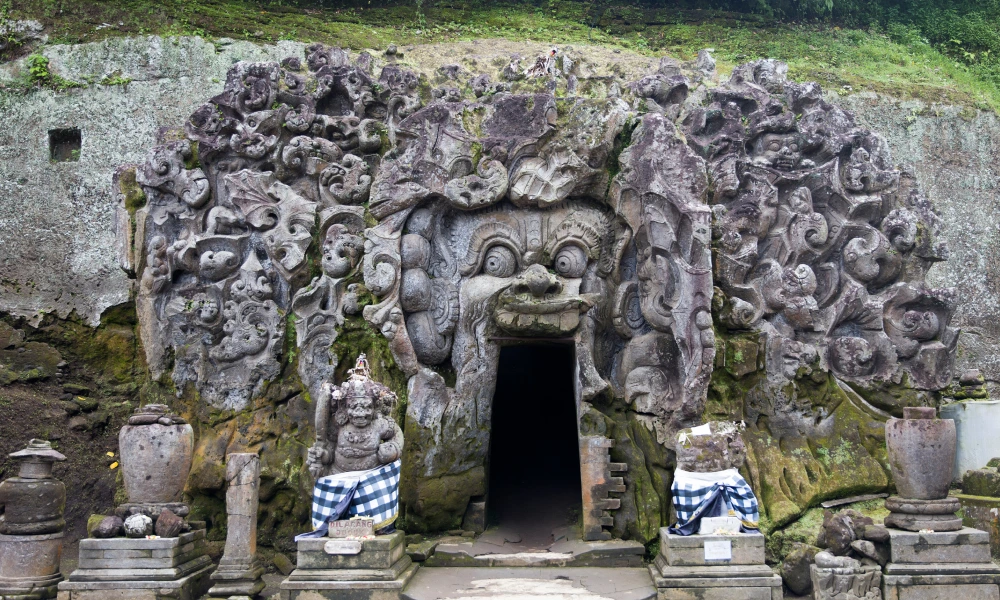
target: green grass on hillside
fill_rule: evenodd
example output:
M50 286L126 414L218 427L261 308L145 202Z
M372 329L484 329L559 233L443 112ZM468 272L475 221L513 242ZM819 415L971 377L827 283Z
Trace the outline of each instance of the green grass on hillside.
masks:
M282 40L317 41L358 49L479 38L501 38L561 44L586 43L620 47L648 54L668 53L688 60L702 48L713 48L722 71L740 62L768 56L788 62L793 79L818 81L826 88L844 92L869 90L900 97L1000 110L1000 88L989 78L937 50L919 36L842 28L824 24L783 24L754 16L702 11L652 10L623 5L602 9L601 15L590 14L592 3L573 0L552 0L538 4L481 1L432 3L428 0L329 7L318 4L289 4L289 0L254 1L248 0L0 0L0 17L39 19L46 27L52 43L84 43L109 37L151 34L227 37L263 42Z

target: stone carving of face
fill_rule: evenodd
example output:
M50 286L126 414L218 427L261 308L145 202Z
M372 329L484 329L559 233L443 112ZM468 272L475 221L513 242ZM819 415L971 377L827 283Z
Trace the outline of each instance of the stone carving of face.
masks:
M347 409L349 422L354 426L358 428L366 428L375 420L375 404L373 399L369 396L362 396L358 397L350 397L347 401Z
M802 156L802 140L800 135L796 133L781 134L777 133L766 133L757 138L754 147L753 160L756 164L786 170L792 170L799 166Z
M321 263L323 271L328 276L335 279L345 277L354 269L363 250L363 239L349 230L347 226L337 223L328 228L323 245L323 249Z
M572 334L579 325L581 312L590 308L592 300L581 294L581 284L596 265L608 228L608 219L601 210L574 203L552 209L515 209L499 212L486 212L471 234L462 272L470 276L464 285L470 289L481 289L489 295L498 292L494 316L497 326L510 334L560 336Z

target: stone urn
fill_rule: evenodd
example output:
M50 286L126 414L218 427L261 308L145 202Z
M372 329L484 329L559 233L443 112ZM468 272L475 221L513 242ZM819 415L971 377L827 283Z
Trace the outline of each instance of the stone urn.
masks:
M64 483L52 477L53 462L66 460L65 456L53 449L48 441L33 439L25 449L9 454L10 457L20 462L19 474L0 483L0 534L20 536L60 533L65 527L64 512L66 497L66 489Z
M139 512L157 514L164 506L181 516L188 511L179 508L183 492L192 464L194 448L194 435L192 427L179 417L169 414L166 405L151 404L139 408L120 431L119 444L123 475L130 506L143 509Z
M889 418L885 428L888 457L899 497L907 499L934 500L946 498L952 478L956 453L956 428L953 419L935 419L935 409L931 407L904 408L904 419Z

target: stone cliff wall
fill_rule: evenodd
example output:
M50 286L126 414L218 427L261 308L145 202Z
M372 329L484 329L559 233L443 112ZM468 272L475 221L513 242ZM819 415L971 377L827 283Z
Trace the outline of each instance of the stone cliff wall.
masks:
M134 283L118 265L129 262L117 244L111 176L119 164L143 162L150 147L164 138L160 128L180 126L199 105L222 90L228 68L238 60L276 61L288 55L304 56L303 45L290 43L269 47L186 38L172 39L149 38L45 49L53 71L70 80L132 79L125 85L95 85L68 91L0 92L0 194L8 199L0 207L0 311L29 338L38 333L30 325L51 326L59 321L45 314L85 321L107 337L129 341L115 350L128 356L134 379L145 380L145 357L136 353L135 332L116 325L110 334L100 322L102 313L114 305L130 312ZM929 284L960 289L951 325L965 330L959 341L957 375L967 367L981 367L989 380L1000 380L1000 361L989 352L1000 333L995 317L1000 307L990 288L997 250L992 222L997 173L991 160L1000 136L1000 121L993 115L857 95L827 99L855 113L860 124L885 136L895 164L912 164L914 173L942 217L940 238L949 244L953 257L929 270ZM177 401L191 421L200 424L198 456L189 486L202 517L221 519L221 459L227 451L249 449L262 451L262 503L275 509L262 523L264 544L286 538L297 525L274 516L289 512L295 521L303 521L308 478L300 476L305 445L311 442L311 405L296 377L295 351L277 379L290 383L272 387L236 412L214 409L189 391ZM827 477L818 485L810 473L789 477L770 456L809 454L828 472L859 454L875 458L866 477L876 489L887 482L880 460L879 413L854 400L829 377L798 384L814 405L840 411L835 426L812 444L794 448L769 446L777 425L760 422L758 443L750 458L753 480L772 483L775 490L762 490L768 510L784 523L821 497L851 492L854 484ZM455 74L464 79L481 70L498 70L517 52L530 59L546 51L541 45L484 42L405 49L407 67L428 78L448 77L444 65L459 64ZM722 335L707 413L745 418L744 396L756 387L757 334ZM361 348L378 358L372 368L398 392L406 388L401 372L394 368L385 341L358 316L349 318L334 350L342 363ZM623 442L611 459L642 465L642 454L664 463L650 474L656 488L666 486L668 460L648 426L605 422ZM568 51L592 77L635 81L655 67L654 59L587 48ZM632 518L641 520L643 531L629 531L635 537L656 529L656 516L665 510L665 497L631 490ZM49 130L75 128L81 131L80 153L67 162L51 161ZM119 391L131 400L160 398L172 391L168 378ZM80 356L80 375L101 387L101 369L93 357ZM438 493L441 486L468 485L458 476L429 480L426 493ZM63 427L70 411L45 417L49 428ZM20 77L18 64L4 64L0 79ZM0 397L0 411L23 411L26 404L4 403ZM27 381L38 377L16 373L7 379ZM776 472L760 473L765 464ZM44 338L57 346L60 339Z

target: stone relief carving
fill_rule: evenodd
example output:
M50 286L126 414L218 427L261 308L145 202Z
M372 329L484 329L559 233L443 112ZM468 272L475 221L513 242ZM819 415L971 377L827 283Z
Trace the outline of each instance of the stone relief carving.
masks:
M396 367L409 378L405 423L408 441L401 498L415 527L441 527L484 490L492 404L500 347L512 340L561 339L576 347L581 447L597 448L608 467L593 475L611 486L593 495L593 505L641 511L630 496L639 477L666 493L675 433L702 421L715 365L742 376L756 371L757 362L730 369L727 349L736 336L756 358L758 341L768 386L800 385L803 375L831 373L845 385L901 384L932 392L949 385L958 331L949 326L953 293L926 285L927 268L948 255L935 236L940 223L910 174L894 170L884 141L823 100L818 85L789 83L782 63L763 60L738 67L730 80L714 88L714 62L706 51L690 64L663 58L656 72L629 85L591 78L566 54L535 78L525 78L513 57L503 84L459 68L442 70L433 83L391 61L374 78L371 56L315 45L280 63L239 63L231 69L223 92L192 113L181 138L157 146L135 174L149 201L135 216L142 338L154 378L169 371L179 394L190 384L212 406L242 410L280 375L289 327L294 327L299 378L314 399L339 366L331 350L349 317L359 315L385 338ZM599 508L586 516L588 535L623 534L629 520ZM661 463L655 469L614 446L648 436ZM759 410L752 406L744 413L751 465L765 460L754 438ZM432 496L429 482L445 477L462 484L456 499ZM772 409L797 424L798 400L782 397ZM626 494L619 503L605 497L608 491ZM623 483L609 473L630 469ZM609 426L616 412L628 423Z
M401 118L418 106L415 77L394 67L384 70L381 85L342 51L317 45L308 47L306 61L293 57L280 63L239 63L230 70L224 91L197 110L186 125L186 139L157 146L136 174L150 202L136 217L147 253L141 279L139 301L143 332L154 377L168 369L172 350L172 377L179 394L192 382L204 399L215 406L241 409L279 374L286 317L291 311L302 356L298 367L305 385L315 394L337 365L328 351L346 314L359 313L357 283L348 279L357 274L363 250L364 211L386 122ZM310 252L317 234L323 257L310 278Z
M759 61L737 68L729 81L712 92L711 102L686 114L683 127L691 145L708 161L713 190L716 286L721 290L723 324L734 329L755 329L768 333L767 363L783 367L768 369L769 377L778 380L793 378L798 368L810 366L801 359L819 358L819 367L851 382L898 381L904 372L917 388L939 390L949 382L958 330L949 327L948 290L932 289L922 280L931 264L947 256L932 240L939 223L911 179L894 170L885 141L857 125L849 114L822 101L818 85L786 82L787 66L773 61Z

